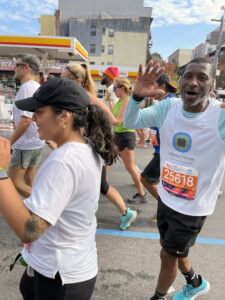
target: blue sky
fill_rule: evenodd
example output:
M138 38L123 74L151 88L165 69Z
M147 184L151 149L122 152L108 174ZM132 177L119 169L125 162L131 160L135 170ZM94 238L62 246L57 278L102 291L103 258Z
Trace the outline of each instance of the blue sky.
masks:
M153 17L153 21L151 29L153 47L152 45L151 52L158 52L166 61L168 56L178 49L180 48L193 49L198 45L205 42L206 36L208 34L219 26L219 23L210 21L213 18L220 19L223 14L221 7L225 4L225 0L148 0L144 0L145 6L153 7L152 15Z
M144 0L144 5L153 7L153 21L151 31L153 45L151 51L160 53L162 57L166 60L168 56L179 48L192 49L201 43L205 41L206 35L219 26L219 23L211 22L211 18L221 18L223 12L220 7L225 4L225 0ZM58 4L58 0L0 0L0 34L36 35L40 33L40 25L38 21L40 14L54 14Z
M194 49L198 45L205 42L206 35L218 27L217 24L210 24L200 23L196 24L182 25L183 24L175 25L168 25L170 26L165 25L162 27L153 27L151 31L152 37L152 44L151 53L158 52L166 61L168 57L179 48L190 49Z

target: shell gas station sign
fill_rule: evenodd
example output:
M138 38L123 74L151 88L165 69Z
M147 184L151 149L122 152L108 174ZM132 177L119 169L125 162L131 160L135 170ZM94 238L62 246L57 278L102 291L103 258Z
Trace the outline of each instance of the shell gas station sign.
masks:
M118 66L119 74L120 77L128 77L132 83L133 82L135 81L138 74L137 69L137 68L126 67L122 67ZM104 72L107 67L108 66L92 66L91 64L90 68L91 74L94 80L101 80L102 77Z
M15 56L19 53L29 53L37 55L40 58L46 57L49 59L65 60L76 61L87 61L88 57L88 53L86 50L79 42L76 38L67 37L45 36L16 36L12 35L8 36L4 35L0 35L0 56L4 56L11 57Z

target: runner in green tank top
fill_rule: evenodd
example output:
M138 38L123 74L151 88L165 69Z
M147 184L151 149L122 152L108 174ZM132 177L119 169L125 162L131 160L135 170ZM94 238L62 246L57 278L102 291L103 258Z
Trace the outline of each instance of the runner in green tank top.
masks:
M129 99L130 93L131 95L132 88L128 79L124 77L119 77L114 80L114 90L115 94L119 99L114 108L113 113L115 117L121 124L114 126L115 138L115 143L119 154L123 161L124 165L126 169L129 173L136 187L138 192L134 195L132 199L135 199L141 203L145 202L147 201L147 197L142 184L140 180L140 176L136 168L134 158L134 151L136 140L135 131L125 128L123 124L123 119L124 115Z

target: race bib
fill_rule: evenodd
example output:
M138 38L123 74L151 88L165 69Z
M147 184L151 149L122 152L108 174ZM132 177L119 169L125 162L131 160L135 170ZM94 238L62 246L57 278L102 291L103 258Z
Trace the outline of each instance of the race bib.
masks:
M182 166L180 165L170 163L166 161L164 164L162 172L162 185L165 190L169 193L177 197L188 200L194 200L194 199L196 192L198 177L198 170L195 168Z

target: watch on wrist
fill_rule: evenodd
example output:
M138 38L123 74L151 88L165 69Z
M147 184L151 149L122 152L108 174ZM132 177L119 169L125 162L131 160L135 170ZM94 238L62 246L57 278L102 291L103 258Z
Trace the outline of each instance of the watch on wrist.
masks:
M8 169L4 168L5 167L0 167L0 180L3 179L9 178L9 176Z
M137 96L133 91L133 98L136 102L140 102L145 98L143 97Z

